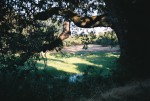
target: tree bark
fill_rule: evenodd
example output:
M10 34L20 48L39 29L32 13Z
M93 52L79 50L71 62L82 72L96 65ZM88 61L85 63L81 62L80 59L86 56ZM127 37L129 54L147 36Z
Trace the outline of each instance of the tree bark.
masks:
M113 24L112 27L112 29L114 29L119 39L119 42L121 50L120 61L119 61L121 69L121 74L123 74L125 79L126 78L131 79L132 77L135 78L146 78L150 77L149 72L150 74L149 67L149 63L148 59L150 55L149 56L149 51L150 45L147 44L149 43L148 36L148 24L147 22L149 18L148 17L146 12L144 11L148 10L144 7L146 7L146 2L138 0L134 1L130 0L122 0L124 1L118 0L112 0L114 1L105 0L106 5L109 11L109 15ZM143 12L142 13L142 14L139 13Z

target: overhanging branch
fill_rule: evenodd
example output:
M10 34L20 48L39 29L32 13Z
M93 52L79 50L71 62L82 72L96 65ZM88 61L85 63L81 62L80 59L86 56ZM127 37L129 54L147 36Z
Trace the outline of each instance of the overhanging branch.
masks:
M40 12L34 15L34 19L37 20L46 20L54 15L57 15L62 16L69 20L73 21L76 26L84 28L100 27L110 27L111 25L111 23L109 19L108 18L107 14L104 14L95 16L87 17L83 17L72 11L67 9L63 9L58 7L53 7L55 8L50 8L42 12Z

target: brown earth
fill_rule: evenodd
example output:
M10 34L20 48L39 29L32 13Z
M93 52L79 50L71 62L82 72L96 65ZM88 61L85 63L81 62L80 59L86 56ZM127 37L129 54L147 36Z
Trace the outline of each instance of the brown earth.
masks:
M73 52L71 53L80 52L97 52L101 51L110 52L119 52L120 49L119 46L111 47L110 46L104 47L101 45L99 45L89 44L87 49L83 49L83 45L77 45L66 47L65 46L62 50L62 52Z

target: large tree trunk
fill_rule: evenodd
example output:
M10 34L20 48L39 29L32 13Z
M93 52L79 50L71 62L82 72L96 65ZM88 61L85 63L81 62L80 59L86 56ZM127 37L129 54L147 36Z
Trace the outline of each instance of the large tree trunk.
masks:
M148 26L148 16L146 12L148 9L144 8L146 7L146 2L141 2L141 0L116 0L108 1L110 0L105 0L107 7L109 11L109 16L111 17L113 24L112 28L114 29L119 39L119 42L121 50L120 61L119 61L121 69L121 74L126 78L139 78L143 77L146 78L150 76L149 65L149 59L148 59L150 55L149 52L150 45L147 44L149 43L148 36L149 31Z

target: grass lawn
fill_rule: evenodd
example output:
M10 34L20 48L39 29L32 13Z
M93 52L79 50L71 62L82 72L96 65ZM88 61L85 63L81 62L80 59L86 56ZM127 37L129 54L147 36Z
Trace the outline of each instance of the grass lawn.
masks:
M114 70L117 64L116 65L116 61L119 57L119 53L107 52L87 52L81 53L82 52L74 54L72 53L62 53L64 54L58 53L48 53L44 54L43 52L43 57L45 54L45 58L44 58L39 61L38 60L37 66L39 69L43 69L44 65L47 71L53 75L58 76L66 74L83 74L87 73L89 75L100 75L105 77L111 75L112 71L113 70ZM42 60L46 60L45 62Z

